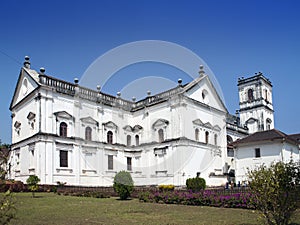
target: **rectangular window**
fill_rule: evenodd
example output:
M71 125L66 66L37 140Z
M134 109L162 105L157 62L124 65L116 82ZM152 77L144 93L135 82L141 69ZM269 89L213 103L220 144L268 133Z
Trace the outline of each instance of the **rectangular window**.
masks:
M127 170L130 171L132 170L132 158L131 157L127 157Z
M108 170L113 170L113 155L108 155Z
M60 150L60 167L68 167L68 151Z
M255 157L257 158L261 157L261 155L260 148L255 148Z

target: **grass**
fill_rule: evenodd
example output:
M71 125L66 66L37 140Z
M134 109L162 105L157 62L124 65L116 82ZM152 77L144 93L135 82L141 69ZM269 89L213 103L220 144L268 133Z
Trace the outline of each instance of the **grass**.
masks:
M31 193L15 193L17 213L17 218L13 220L11 224L34 225L38 224L43 225L61 224L65 225L112 224L185 224L224 225L261 224L257 219L257 213L251 210L190 206L171 205L148 203L141 203L136 199L121 201L116 198L109 198L103 199L79 197L62 196L51 193L37 193L36 198L32 198ZM299 210L297 216L294 220L294 224L300 224L300 216Z

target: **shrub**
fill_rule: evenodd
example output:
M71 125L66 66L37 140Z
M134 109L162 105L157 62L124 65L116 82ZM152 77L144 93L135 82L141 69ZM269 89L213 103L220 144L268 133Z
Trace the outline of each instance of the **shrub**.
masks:
M187 189L192 191L195 192L202 190L204 190L206 186L206 182L204 178L196 177L194 178L190 178L186 180L186 183Z
M28 187L28 188L32 193L32 197L34 197L34 192L38 190L39 187L38 184L40 182L40 178L39 180L38 176L34 175L30 175L28 179L26 180Z
M119 171L114 178L114 183L113 185L114 191L118 193L121 200L124 200L128 198L131 194L133 190L134 184L131 176L129 172L125 171Z
M300 183L300 167L296 164L292 162L288 163L278 162L270 165L270 167L263 165L258 168L254 170L249 172L250 186L253 197L252 202L257 209L261 211L262 217L266 220L267 224L272 225L287 225L292 215L295 211L297 207L297 187Z
M15 216L16 211L15 206L14 207L15 202L10 191L5 192L7 193L0 193L0 224L9 224L9 223Z
M176 186L169 184L171 185L159 185L158 187L160 191L173 191L175 187Z

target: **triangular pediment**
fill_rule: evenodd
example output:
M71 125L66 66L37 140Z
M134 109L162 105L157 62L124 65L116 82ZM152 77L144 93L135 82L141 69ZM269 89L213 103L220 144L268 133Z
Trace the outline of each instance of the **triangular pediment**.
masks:
M89 116L87 117L81 118L80 120L84 123L98 126L99 124L96 120Z
M154 129L160 127L167 126L169 123L169 121L164 119L159 119L155 121L152 126Z
M139 125L135 125L133 128L133 131L136 132L137 132L143 129L143 127Z
M204 127L212 129L213 126L212 126L210 122L208 122L204 124Z
M58 111L60 112L55 112L54 114L57 118L72 119L74 120L75 119L72 115L65 111Z
M11 109L16 105L19 103L28 96L35 90L39 87L38 78L38 74L33 70L22 68L20 72L19 77L17 82L12 100L10 105L10 109Z
M133 128L129 125L127 125L123 127L124 130L130 132L134 131L133 130Z
M184 87L184 92L185 96L203 104L221 111L226 112L227 112L227 110L223 102L215 88L207 75L203 75L203 76L197 78Z
M199 119L197 119L192 122L196 125L202 126L205 124Z
M118 127L114 122L110 121L102 124L105 128L115 129L115 131Z
M28 121L29 120L33 120L35 118L36 114L32 112L29 112L27 116Z
M217 125L216 124L213 128L213 130L217 131L221 131L221 128Z
M20 127L21 126L21 122L17 121L14 123L14 126L16 129Z

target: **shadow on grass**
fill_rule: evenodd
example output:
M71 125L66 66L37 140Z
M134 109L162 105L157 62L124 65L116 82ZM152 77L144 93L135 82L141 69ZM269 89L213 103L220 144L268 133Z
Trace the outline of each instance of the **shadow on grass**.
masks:
M37 198L44 198L46 196L34 195L36 196L32 196L30 197L34 199Z
M129 201L134 200L132 198L122 199L118 198L115 200L120 201Z

